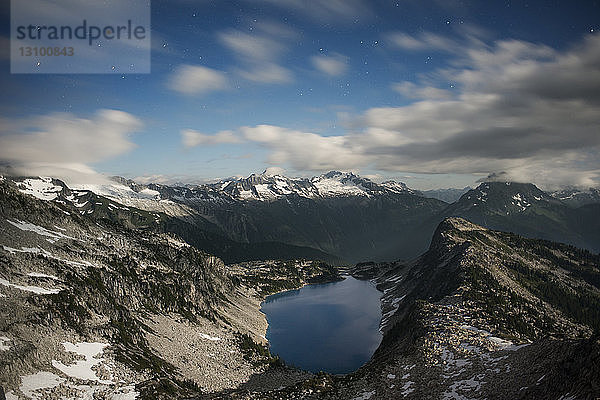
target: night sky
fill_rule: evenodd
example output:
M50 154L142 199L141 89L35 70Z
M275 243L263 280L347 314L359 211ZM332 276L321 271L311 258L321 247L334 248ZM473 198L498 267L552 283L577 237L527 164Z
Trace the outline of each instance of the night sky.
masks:
M388 1L333 0L151 1L152 32L151 74L11 74L8 47L10 39L10 7L3 1L0 64L0 161L15 174L60 176L71 182L98 180L99 174L120 175L146 182L196 182L282 169L289 176L308 176L332 170L353 171L376 180L393 178L418 189L468 186L491 174L510 180L533 182L543 187L600 186L600 1L424 1L420 0Z

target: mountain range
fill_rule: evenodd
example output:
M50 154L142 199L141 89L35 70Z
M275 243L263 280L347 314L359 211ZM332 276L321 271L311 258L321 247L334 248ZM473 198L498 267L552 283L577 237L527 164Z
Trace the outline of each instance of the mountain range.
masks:
M168 214L135 208L83 190L68 189L54 180L4 180L0 179L0 395L10 399L99 398L114 399L385 399L460 398L585 399L600 396L600 339L600 260L597 254L568 245L491 230L458 217L446 217L435 228L426 251L412 261L368 262L340 269L314 260L262 260L229 264L192 246L175 234L154 229ZM338 281L343 273L373 281L381 292L383 341L367 365L348 375L313 374L290 367L269 353L265 342L266 321L259 304L269 294L315 282ZM507 213L524 213L536 206L528 196L544 196L517 187L522 196ZM488 208L506 214L505 208L496 204ZM485 189L492 195L495 184Z
M447 203L394 181L378 183L354 174L333 171L313 178L289 178L281 175L253 174L246 178L232 178L215 183L192 186L144 185L116 176L110 185L80 185L71 190L62 182L48 178L15 178L22 191L50 201L76 204L80 212L103 218L127 217L131 226L150 228L177 234L196 247L221 257L227 262L272 258L317 258L331 263L412 259L426 250L436 227L446 217L461 217L486 227L520 234L528 237L546 239L570 244L596 252L600 251L600 196L598 190L581 191L571 190L547 193L532 184L512 182L485 182L463 194L454 203ZM134 213L122 213L127 209L135 209Z

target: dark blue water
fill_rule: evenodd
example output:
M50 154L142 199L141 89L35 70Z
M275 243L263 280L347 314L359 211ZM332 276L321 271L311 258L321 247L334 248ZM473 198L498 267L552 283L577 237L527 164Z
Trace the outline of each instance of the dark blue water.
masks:
M288 291L270 296L263 302L261 310L265 313L269 324L267 335L271 352L278 355L287 363L312 372L324 371L335 374L349 373L357 369L368 361L380 343L382 336L378 329L381 318L380 303L381 294L369 281L360 281L348 276L344 281L325 284L309 285L297 290Z

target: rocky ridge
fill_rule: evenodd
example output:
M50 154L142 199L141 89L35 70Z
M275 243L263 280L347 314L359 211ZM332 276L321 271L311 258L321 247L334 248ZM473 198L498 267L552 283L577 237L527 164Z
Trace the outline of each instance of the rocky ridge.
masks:
M189 397L236 387L267 369L273 360L265 348L266 320L259 310L260 303L268 291L257 282L245 283L247 266L227 266L218 258L199 251L175 236L130 227L118 220L98 220L77 212L77 205L43 201L21 193L14 183L5 179L0 184L0 376L2 392L10 400L27 398L56 399L69 397L119 399ZM326 265L299 262L297 266L289 261L285 269L295 275L286 281L288 288L336 271ZM275 272L283 262L273 262L266 265Z

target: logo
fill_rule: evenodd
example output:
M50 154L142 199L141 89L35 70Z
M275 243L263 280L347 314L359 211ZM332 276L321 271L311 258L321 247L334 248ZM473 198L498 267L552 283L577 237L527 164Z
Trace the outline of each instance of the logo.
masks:
M11 73L112 73L121 74L150 72L151 39L150 34L150 2L146 0L107 0L100 2L96 0L56 0L51 2L43 0L11 0Z

